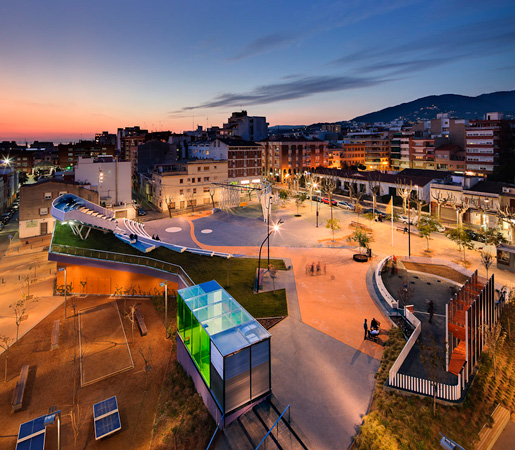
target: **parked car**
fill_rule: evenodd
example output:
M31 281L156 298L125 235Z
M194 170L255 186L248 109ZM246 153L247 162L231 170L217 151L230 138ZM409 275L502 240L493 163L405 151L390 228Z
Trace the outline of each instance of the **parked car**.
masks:
M405 224L408 224L408 221L410 221L411 225L416 225L417 222L416 217L410 217L408 220L408 216L404 215L405 214L401 214L397 216L398 221L399 221Z
M355 206L350 203L345 201L338 201L337 204L337 206L341 207L341 208L349 210L353 210Z
M471 239L475 241L479 241L479 234L476 232L470 229L464 229L465 232L469 235Z
M321 202L322 200L323 199L319 196L313 195L311 199L314 201L316 201Z
M145 216L147 215L146 211L142 210L143 209L139 209L138 212L138 216Z
M322 198L322 202L329 205L329 198L325 197L326 198ZM337 205L337 201L333 199L332 198L331 202L333 206L336 206Z

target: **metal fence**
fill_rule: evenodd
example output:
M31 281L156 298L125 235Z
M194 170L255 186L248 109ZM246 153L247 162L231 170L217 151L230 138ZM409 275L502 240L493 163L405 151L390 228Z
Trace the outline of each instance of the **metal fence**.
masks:
M191 286L195 284L181 266L147 257L117 253L100 250L96 250L51 243L49 251L54 253L82 257L104 261L110 261L133 265L137 265L146 267L161 271L178 275L186 286Z

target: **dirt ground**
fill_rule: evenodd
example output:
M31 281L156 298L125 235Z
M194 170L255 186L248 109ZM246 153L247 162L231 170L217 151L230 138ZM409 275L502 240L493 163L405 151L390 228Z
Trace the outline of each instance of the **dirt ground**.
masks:
M115 301L90 308L79 310L80 350L82 354L81 363L81 387L117 373L134 368L133 359L127 344L127 339L131 340L131 333L127 337L124 332L123 323L117 305Z
M133 303L139 303L148 329L148 335L144 337L135 329L134 343L130 343L130 322L123 320L134 362L134 369L120 373L84 387L80 387L79 376L77 328L78 322L76 317L64 319L64 306L59 307L43 320L9 350L7 382L3 383L6 352L0 355L0 420L2 424L0 432L0 449L14 449L20 424L48 413L48 408L55 405L62 411L62 449L72 449L74 438L70 414L75 393L79 404L79 431L76 449L148 449L158 401L173 343L165 338L164 326L150 300L137 298ZM121 431L102 441L95 441L92 413L92 404L114 395L117 396L122 427ZM22 365L31 365L22 409L15 413L11 412L10 402ZM79 310L113 301L108 297L89 296L85 298L76 298ZM50 351L50 340L53 324L56 319L61 320L59 347ZM56 448L56 424L47 428L47 448ZM141 352L150 360L151 370L147 372ZM120 312L124 311L124 300L118 300ZM132 304L132 300L127 300L126 305ZM149 387L145 392L146 381Z
M463 284L468 278L467 276L448 267L440 265L430 264L415 263L404 261L403 260L403 264L407 270L411 271L415 271L427 273L446 278L459 283Z

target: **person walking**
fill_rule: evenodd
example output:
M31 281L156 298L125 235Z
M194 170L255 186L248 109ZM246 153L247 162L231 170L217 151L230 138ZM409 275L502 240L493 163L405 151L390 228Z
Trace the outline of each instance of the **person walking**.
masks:
M430 323L432 323L432 319L434 314L434 302L431 300L429 300L428 304L429 322Z
M364 329L364 340L366 340L368 335L368 327L367 320L365 317L363 325Z

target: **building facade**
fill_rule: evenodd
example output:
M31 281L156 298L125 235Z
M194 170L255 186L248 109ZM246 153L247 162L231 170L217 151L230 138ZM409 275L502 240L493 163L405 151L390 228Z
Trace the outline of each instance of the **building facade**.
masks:
M225 183L228 178L228 162L223 160L199 160L179 162L174 165L167 165L157 166L150 176L145 176L141 184L142 192L146 199L155 205L162 211L172 211L210 204L213 200L216 204L219 199L219 191L213 183Z
M218 161L226 160L228 164L228 181L231 182L259 183L262 173L262 154L261 147L258 143L235 139L218 138L198 142L194 142L189 145L189 157L197 159L212 159Z
M327 167L329 163L329 157L328 142L319 140L315 138L309 139L302 136L300 137L282 137L275 139L269 139L260 142L262 149L263 172L265 176L273 177L278 182L284 183L289 176L298 173L302 173L305 171L312 171L318 167Z

